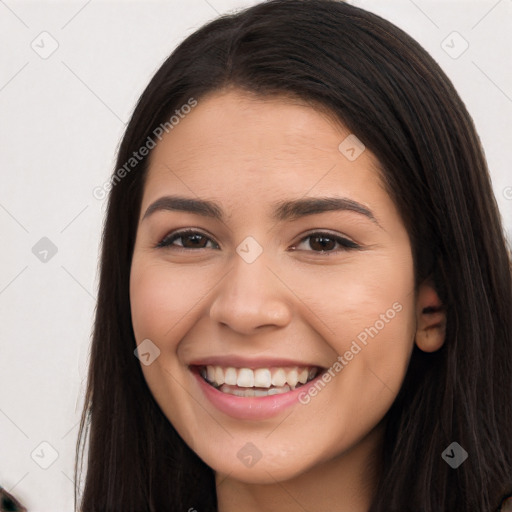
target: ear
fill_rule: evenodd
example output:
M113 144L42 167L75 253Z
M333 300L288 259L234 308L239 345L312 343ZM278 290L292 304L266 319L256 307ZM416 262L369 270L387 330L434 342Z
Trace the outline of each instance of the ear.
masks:
M416 327L415 342L419 349L425 352L433 352L441 348L445 341L446 321L446 314L445 309L440 300L432 281L428 278L419 287L416 305Z

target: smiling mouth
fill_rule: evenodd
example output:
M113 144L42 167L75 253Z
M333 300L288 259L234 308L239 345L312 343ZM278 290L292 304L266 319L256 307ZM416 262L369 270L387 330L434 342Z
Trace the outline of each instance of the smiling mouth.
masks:
M262 397L290 392L314 379L324 368L310 366L306 367L276 367L251 369L208 365L197 367L199 374L207 383L221 392L241 397Z

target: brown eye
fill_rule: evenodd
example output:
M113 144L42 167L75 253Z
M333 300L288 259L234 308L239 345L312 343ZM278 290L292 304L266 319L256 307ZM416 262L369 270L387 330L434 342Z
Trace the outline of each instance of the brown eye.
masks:
M189 230L185 230L167 236L156 246L160 248L181 248L185 250L192 249L200 249L207 248L206 245L211 239L199 231ZM177 240L181 240L181 244L173 244ZM213 244L218 247L214 241Z
M309 235L301 240L299 245L310 239L309 246L313 251L311 252L328 253L335 253L341 251L346 251L352 249L357 249L361 247L352 241L342 237L328 233L321 232L317 232ZM342 249L333 250L337 243ZM292 247L295 249L298 245Z

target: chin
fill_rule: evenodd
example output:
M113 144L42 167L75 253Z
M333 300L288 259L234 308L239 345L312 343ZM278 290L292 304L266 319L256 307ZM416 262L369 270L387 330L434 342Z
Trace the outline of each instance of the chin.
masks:
M228 476L241 482L252 484L271 484L293 479L310 470L318 461L311 460L306 453L300 453L300 447L294 448L292 457L284 454L282 449L276 449L273 454L268 451L256 452L251 444L233 443L234 444L241 444L245 447L230 454L227 449L221 453L209 453L207 457L201 457L204 462L214 470L220 480ZM253 449L254 458L244 461L244 454L250 454Z

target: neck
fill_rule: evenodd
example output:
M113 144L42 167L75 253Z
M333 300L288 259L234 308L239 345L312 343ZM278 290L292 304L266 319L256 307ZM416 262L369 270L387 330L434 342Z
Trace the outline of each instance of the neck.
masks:
M372 431L362 440L348 451L322 461L293 478L266 484L253 484L239 481L231 475L216 474L218 512L233 512L243 510L247 512L295 512L299 510L327 510L339 512L368 512L372 501L380 472L380 448L382 444L383 423Z

